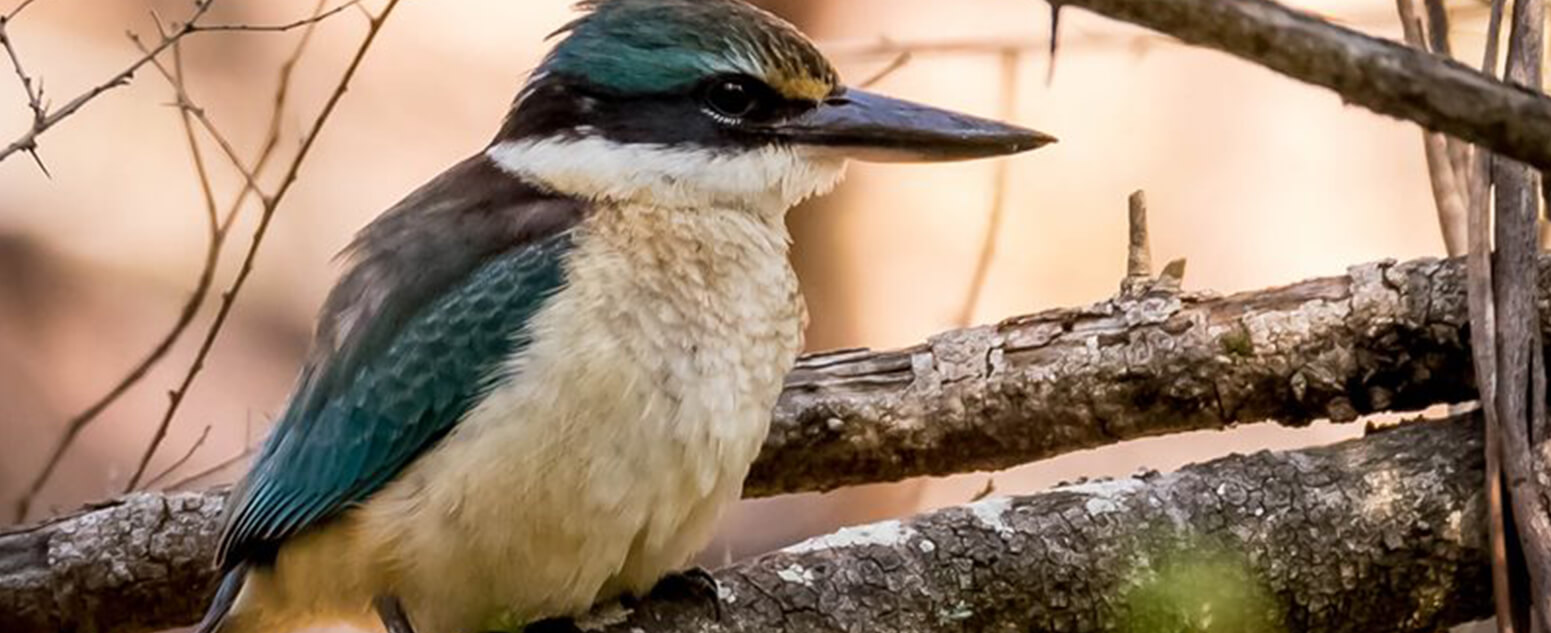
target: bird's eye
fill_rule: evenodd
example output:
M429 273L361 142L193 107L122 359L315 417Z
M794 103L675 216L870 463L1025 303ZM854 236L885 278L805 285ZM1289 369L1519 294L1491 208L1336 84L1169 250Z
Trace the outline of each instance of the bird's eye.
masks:
M739 119L751 113L758 104L758 99L753 89L746 82L735 79L725 79L712 82L704 96L705 105L715 114L730 119Z

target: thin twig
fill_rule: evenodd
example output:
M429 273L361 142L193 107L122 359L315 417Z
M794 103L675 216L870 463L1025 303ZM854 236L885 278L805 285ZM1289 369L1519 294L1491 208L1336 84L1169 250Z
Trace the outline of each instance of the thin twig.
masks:
M24 10L36 0L24 0L8 13L2 17L0 17L0 22L7 22L15 18Z
M205 443L212 429L212 425L206 425L194 443L186 450L184 454L162 471L145 482L144 488L151 489L187 463Z
M318 21L307 22L295 49L280 69L279 80L265 143L251 171L244 171L241 162L229 153L234 168L243 173L249 185L243 188L211 233L212 239L207 243L206 258L192 293L181 309L173 325L145 357L101 397L69 420L44 465L15 505L16 521L24 520L36 498L62 462L63 457L85 429L107 409L139 382L166 356L191 325L212 286L221 248L240 210L250 194L256 191L253 174L262 172L278 145L281 124L295 69L313 35ZM207 218L213 211L210 183L202 155L193 136L191 126L186 128L206 203ZM181 116L186 120L193 113L200 113L202 122L213 137L219 140L223 138L189 99L182 81L169 78L176 87ZM163 41L177 36L162 29L160 20L155 20ZM321 16L325 0L320 0L312 12ZM156 57L147 51L145 59L152 60ZM229 149L229 144L223 144L223 149Z
M0 151L0 162L17 152L31 152L37 148L38 137L79 110L85 105L108 91L128 84L136 72L167 50L175 43L185 37L199 32L218 32L238 30L277 32L316 25L319 21L311 18L298 20L290 24L240 29L240 25L202 26L197 22L206 15L217 0L197 0L193 11L185 21L179 24L154 47L116 74L82 93L40 119L35 119L27 131ZM359 0L351 0L336 9L324 13L332 15L347 7L358 5ZM20 11L20 6L13 14Z
M26 0L10 13L0 19L0 46L6 53L27 97L28 106L32 114L32 126L39 126L47 115L43 96L44 92L41 80L34 81L25 70L8 32L7 27L11 20L29 5L34 0ZM35 147L26 150L46 177L52 177Z
M169 85L174 91L178 106L185 118L191 117L196 120L222 151L235 171L243 177L246 188L263 199L268 198L259 184L257 172L245 164L232 144L208 117L204 109L196 105L187 93L185 83L170 71L157 59L153 59L151 64L166 80ZM127 35L134 44L142 50L146 50L144 45L136 35L132 33Z
M150 51L107 80L94 86L43 117L34 121L27 132L5 148L0 150L0 161L19 151L32 151L36 149L38 136L76 112L82 107L102 94L120 86L127 85L136 72L179 40L193 31L194 25L215 5L215 0L198 0L189 18Z
M215 32L219 31L238 32L285 32L304 26L315 24L327 19L340 12L359 4L361 0L348 0L347 2L321 13L281 25L256 25L240 24L197 26L193 32Z
M902 50L884 67L858 84L860 88L869 88L875 85L905 66L912 60L913 54L908 50Z
M297 179L301 168L323 129L338 105L389 15L398 4L399 0L389 0L381 12L371 18L364 38L329 98L308 132L273 196L265 198L263 211L237 275L229 289L223 294L219 310L181 383L170 395L170 404L128 483L126 491L135 490L150 461L166 436L169 427L229 317L239 295L254 267L257 255L280 204Z
M241 462L251 456L253 451L252 447L247 447L238 453L218 463L184 477L165 486L165 490L180 490L221 472Z
M960 326L968 326L972 321L988 280L989 272L994 259L997 242L1004 221L1008 183L1008 161L1004 159L995 162L993 178L993 194L990 213L980 252L958 320ZM999 115L1004 120L1015 119L1017 100L1017 77L1020 55L1016 50L1003 50L1001 58L1001 76L1000 87L1002 100Z
M1451 256L1459 256L1468 250L1468 220L1464 189L1460 182L1449 153L1449 142L1447 136L1424 129L1421 132L1426 163L1439 223L1447 254ZM1415 10L1415 0L1397 0L1396 4L1405 42L1424 51L1429 47L1427 31Z

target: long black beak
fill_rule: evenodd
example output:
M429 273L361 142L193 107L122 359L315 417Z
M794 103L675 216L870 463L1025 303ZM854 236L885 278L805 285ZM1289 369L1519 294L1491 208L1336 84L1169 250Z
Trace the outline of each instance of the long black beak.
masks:
M1057 141L1054 137L1030 129L888 97L856 89L845 89L798 117L771 124L771 132L795 144L832 148L849 158L883 162L928 162L966 160L1021 153Z

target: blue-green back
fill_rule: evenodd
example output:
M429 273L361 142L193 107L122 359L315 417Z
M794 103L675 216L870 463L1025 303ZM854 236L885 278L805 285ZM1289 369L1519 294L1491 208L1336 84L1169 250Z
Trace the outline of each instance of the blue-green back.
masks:
M352 246L354 265L332 292L322 313L313 352L282 416L229 504L219 557L226 569L244 562L266 563L284 540L373 495L443 437L500 381L508 379L508 361L530 342L529 322L564 282L564 258L572 242L571 231L586 211L581 203L541 191L496 170L479 156L458 165L407 198L364 230Z

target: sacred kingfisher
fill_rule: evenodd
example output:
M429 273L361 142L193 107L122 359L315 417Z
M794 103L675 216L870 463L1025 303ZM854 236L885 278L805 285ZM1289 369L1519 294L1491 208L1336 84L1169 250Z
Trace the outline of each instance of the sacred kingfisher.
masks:
M230 501L217 556L225 578L200 630L204 633L282 633L329 622L437 633L512 631L538 619L578 614L606 598L644 595L706 545L721 510L735 499L766 434L769 416L802 343L805 310L788 257L787 209L836 185L847 160L943 161L1017 154L1055 140L1039 132L847 88L819 50L790 24L741 0L588 0L517 96L492 144L429 182L365 227L348 247L350 265L322 306L311 350L283 414Z

